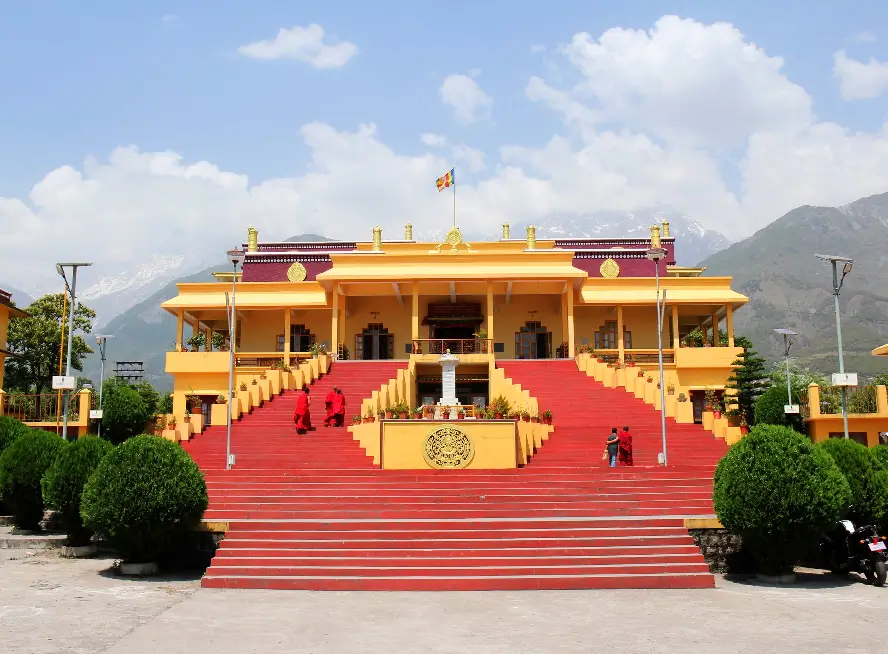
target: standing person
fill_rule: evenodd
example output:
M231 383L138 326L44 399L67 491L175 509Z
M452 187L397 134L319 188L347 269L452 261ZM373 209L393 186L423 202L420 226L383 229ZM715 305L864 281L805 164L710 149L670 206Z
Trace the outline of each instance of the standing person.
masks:
M335 385L325 398L325 406L326 414L323 423L325 427L329 427L334 418L335 413L333 407L338 390L338 389Z
M620 466L633 466L632 437L628 426L624 426L618 437L618 457Z
M331 403L331 407L334 425L337 427L343 426L345 418L346 404L344 395L339 387L335 387L335 395Z
M617 462L619 439L616 426L614 427L606 442L606 449L610 468L611 467L616 467Z
M303 386L302 390L297 397L293 418L296 428L297 434L305 434L311 428L310 415L310 391L308 386Z

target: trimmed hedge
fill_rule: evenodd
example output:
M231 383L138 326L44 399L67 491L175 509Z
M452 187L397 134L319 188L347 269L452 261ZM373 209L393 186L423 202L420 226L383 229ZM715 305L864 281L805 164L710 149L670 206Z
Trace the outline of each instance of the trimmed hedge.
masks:
M851 439L831 438L817 444L817 448L827 453L834 461L845 477L849 484L852 496L846 514L849 519L856 524L878 524L888 509L888 473L881 464L875 453L865 446Z
M41 483L44 501L50 507L60 512L70 546L89 545L93 531L83 526L80 514L81 498L85 485L102 460L113 448L109 442L95 436L85 436L73 442L63 450L43 476Z
M874 455L884 469L888 470L888 445L879 445L871 449Z
M18 437L4 451L0 457L0 494L11 503L15 527L22 529L37 530L44 513L44 506L41 485L41 478L68 444L57 434L46 431L32 430Z
M0 416L0 454L18 437L31 431L23 422L8 416Z
M164 555L188 531L197 527L208 504L206 484L200 469L179 445L154 436L140 435L125 441L101 461L84 489L81 505L81 515L84 525L104 537L127 562L154 562Z
M814 447L809 439L787 427L759 424L747 436L732 447L718 465L714 477L714 504L717 517L730 532L741 536L755 559L759 571L766 574L783 574L791 572L804 550L817 540L821 531L835 521L851 500L851 490L843 474L825 451Z
M757 398L755 405L755 424L781 425L788 426L799 432L804 433L804 422L799 414L785 414L784 408L788 400L786 387L773 385ZM795 404L799 401L798 395L793 391L793 400Z

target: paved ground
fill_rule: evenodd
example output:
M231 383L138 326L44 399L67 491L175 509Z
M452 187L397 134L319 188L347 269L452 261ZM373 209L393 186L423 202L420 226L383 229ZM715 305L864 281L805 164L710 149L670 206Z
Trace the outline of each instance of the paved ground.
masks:
M0 550L0 649L4 654L81 653L104 652L117 654L252 653L452 652L457 653L586 652L865 652L883 651L888 611L888 588L874 588L855 581L839 584L828 575L804 575L799 586L774 588L721 580L713 591L606 591L461 593L334 593L201 590L196 579L124 580L107 571L112 560L62 560L53 554Z

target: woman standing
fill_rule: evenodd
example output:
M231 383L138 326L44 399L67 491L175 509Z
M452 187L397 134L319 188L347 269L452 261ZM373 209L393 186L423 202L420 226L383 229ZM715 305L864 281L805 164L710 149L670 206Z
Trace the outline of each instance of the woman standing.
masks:
M293 418L296 428L297 434L305 434L311 428L310 415L310 390L307 385L304 385L296 400L296 406L294 411Z

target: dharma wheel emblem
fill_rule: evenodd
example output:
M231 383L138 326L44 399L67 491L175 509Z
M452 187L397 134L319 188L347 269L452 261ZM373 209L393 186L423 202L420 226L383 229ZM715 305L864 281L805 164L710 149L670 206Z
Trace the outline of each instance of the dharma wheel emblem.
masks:
M458 428L451 426L442 426L431 432L425 441L423 454L427 463L434 468L441 469L458 469L466 467L471 461L474 455L474 446L467 434Z
M307 271L303 264L297 261L290 266L287 272L287 277L290 282L298 282L305 281L307 275Z
M603 278L617 278L620 273L620 268L616 261L612 258L608 258L600 265L600 273Z

